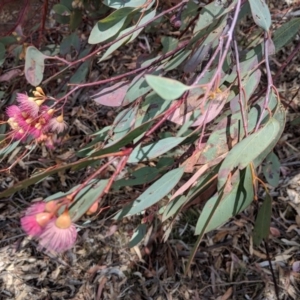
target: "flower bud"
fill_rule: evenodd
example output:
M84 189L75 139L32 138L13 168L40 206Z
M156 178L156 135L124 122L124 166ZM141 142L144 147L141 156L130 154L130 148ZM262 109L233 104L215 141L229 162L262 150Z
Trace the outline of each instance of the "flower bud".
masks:
M88 215L92 215L93 214L97 211L98 207L99 206L98 201L94 203L93 203L91 207L87 210L86 214Z
M45 207L45 211L47 212L52 213L56 211L57 205L56 201L52 201L54 200L47 202Z
M72 225L72 221L69 215L68 211L66 211L60 215L55 222L55 224L58 228L62 229L66 229L70 227Z
M65 120L63 120L63 115L61 115L56 118L57 122L61 123Z
M52 217L50 213L46 212L42 212L44 213L38 213L36 216L36 221L41 227L45 227L48 224Z

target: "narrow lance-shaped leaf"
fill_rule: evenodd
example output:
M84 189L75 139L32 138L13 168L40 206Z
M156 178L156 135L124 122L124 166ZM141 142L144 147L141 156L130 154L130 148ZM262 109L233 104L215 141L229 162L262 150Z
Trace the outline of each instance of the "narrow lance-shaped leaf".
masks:
M115 11L111 14L105 18L97 22L93 28L90 34L88 41L91 44L96 44L107 40L117 34L122 28L128 16L132 11L134 9L126 7L124 7Z
M145 224L140 224L135 230L129 242L128 246L131 248L135 246L142 241L147 232L147 225Z
M149 145L145 146L141 148L135 148L133 152L131 154L128 160L128 163L136 163L145 160L149 160L159 156L167 152L182 142L187 138L183 137L170 137L158 141Z
M220 168L219 173L219 180L218 184L219 188L224 185L228 175L236 166L240 169L243 169L258 157L262 153L267 149L272 150L274 140L277 136L277 134L280 130L280 124L275 118L271 118L267 124L261 129L255 133L250 135L244 139L239 143L235 145L226 157Z
M200 234L203 230L204 226L207 222L209 215L210 217L211 209L217 204L214 214L210 218L209 224L206 225L204 232L208 232L214 229L228 221L232 217L233 217L248 207L254 198L254 193L253 189L252 176L249 165L245 170L239 171L240 175L233 184L231 191L223 197L222 201L218 204L219 198L217 195L213 197L206 203L198 220L196 227L195 234Z
M275 47L275 51L277 52L283 47L292 41L293 39L299 31L300 27L300 18L292 18L291 20L285 23L277 29L274 33L273 40Z
M177 168L167 173L158 180L152 185L136 199L131 203L120 210L114 218L114 219L118 220L124 217L137 214L141 212L159 201L169 193L177 184L182 176L184 172L184 168Z
M70 208L69 212L71 217L73 221L76 221L80 219L92 205L97 199L103 191L106 186L108 182L107 178L106 180L100 180L97 182L93 184L89 185L88 190L86 191L80 191L76 197L75 198L74 202Z
M125 1L115 0L104 0L103 3L108 6L115 9L119 9L123 7L133 7L137 8L142 7L149 1L145 0L129 0Z
M257 217L255 223L253 233L253 242L255 246L259 246L261 242L263 239L267 239L269 235L271 219L272 205L272 197L268 194L266 194L264 201L262 205L259 209Z

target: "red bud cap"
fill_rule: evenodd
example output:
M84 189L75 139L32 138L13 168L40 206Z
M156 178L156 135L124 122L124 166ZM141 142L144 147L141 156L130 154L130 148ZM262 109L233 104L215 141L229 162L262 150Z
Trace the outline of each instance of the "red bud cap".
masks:
M45 227L48 224L52 217L50 213L46 212L41 212L43 213L38 213L36 216L36 221L41 227Z
M95 213L97 210L99 205L98 202L97 202L93 203L93 204L88 210L86 213L87 215L91 215Z
M69 228L72 224L72 221L68 212L69 211L66 211L60 215L57 219L55 223L56 226L61 229L65 229Z

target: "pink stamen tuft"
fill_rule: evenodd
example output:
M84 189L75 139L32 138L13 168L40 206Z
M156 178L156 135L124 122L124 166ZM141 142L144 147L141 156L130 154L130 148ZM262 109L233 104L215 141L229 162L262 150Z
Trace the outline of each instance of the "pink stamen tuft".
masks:
M44 212L46 207L46 203L42 201L41 201L34 203L28 207L25 211L25 214L26 216L35 215L39 213Z
M40 107L34 100L34 98L30 97L29 98L26 94L18 93L17 94L17 101L18 101L20 105L20 109L24 112L28 113L29 115L33 117L37 117Z
M40 236L44 229L38 222L37 219L37 215L25 215L25 216L21 218L21 226L27 235L36 237Z
M73 223L67 228L61 228L57 227L56 222L55 220L51 220L47 225L42 233L39 238L39 244L41 248L44 248L49 251L59 252L63 252L71 248L72 248L75 243L77 236L77 232L75 227Z
M27 135L23 129L17 129L13 131L12 134L12 138L15 140L25 141L27 137Z
M62 132L68 127L66 123L61 116L60 116L56 118L52 118L49 122L48 126L51 131L56 131L54 132L60 133Z

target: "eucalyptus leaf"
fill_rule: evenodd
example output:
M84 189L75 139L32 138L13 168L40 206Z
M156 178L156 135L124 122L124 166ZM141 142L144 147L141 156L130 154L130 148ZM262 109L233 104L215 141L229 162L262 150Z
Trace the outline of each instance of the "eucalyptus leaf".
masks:
M145 224L139 224L139 225L135 230L129 242L128 246L131 248L137 245L142 241L145 236L147 232L147 225Z
M259 209L257 217L255 223L253 231L253 244L258 247L262 241L263 239L267 239L269 235L270 229L271 220L272 206L272 199L270 195L266 194L265 198L263 203Z
M151 75L146 75L145 77L147 82L152 89L160 96L164 99L167 100L174 100L180 97L185 91L189 90L189 87L176 80L157 76Z
M177 184L182 176L184 172L184 168L178 168L170 171L164 175L158 180L153 184L136 199L131 203L123 208L118 212L114 218L115 220L119 220L124 217L137 214L141 212L159 201L167 195Z
M43 78L44 69L45 65L44 66L45 55L41 53L38 49L33 46L29 46L26 50L25 65L24 73L27 80L31 85L36 86L37 86L42 82Z
M265 1L266 0L249 0L250 5L253 18L256 24L262 28L266 31L267 31L270 29L271 23L271 15L268 7Z

